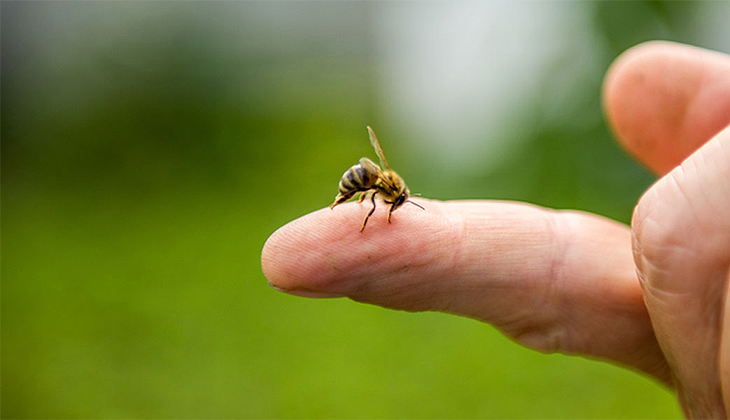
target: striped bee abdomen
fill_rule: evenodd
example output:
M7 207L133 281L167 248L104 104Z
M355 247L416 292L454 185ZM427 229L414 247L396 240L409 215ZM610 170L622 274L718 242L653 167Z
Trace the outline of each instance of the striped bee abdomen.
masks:
M330 206L331 208L350 199L356 193L370 190L374 188L381 172L379 167L366 158L362 158L359 163L351 167L344 173L339 182L338 187L338 193L333 204Z
M377 178L377 174L367 170L360 164L356 164L347 170L343 175L338 185L339 193L343 195L349 193L351 195L359 191L364 191L372 188Z

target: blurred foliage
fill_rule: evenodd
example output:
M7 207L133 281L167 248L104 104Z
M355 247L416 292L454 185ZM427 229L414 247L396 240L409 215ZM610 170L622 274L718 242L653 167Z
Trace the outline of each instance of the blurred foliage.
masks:
M516 346L482 323L440 314L407 314L340 300L315 301L288 296L269 289L259 267L260 248L270 233L289 220L330 203L343 170L361 156L372 155L363 130L366 124L383 127L381 136L396 138L401 130L378 109L369 15L380 3L252 2L3 2L2 7L2 313L2 418L185 418L338 417L667 418L681 415L671 394L652 381L611 365L558 355L542 355ZM593 29L602 41L601 63L568 112L546 115L542 106L553 94L550 74L517 121L534 127L526 141L498 165L472 177L449 179L430 172L428 158L415 150L411 159L394 143L389 152L412 187L431 197L517 199L554 207L586 209L627 222L634 202L653 179L614 144L600 113L601 74L622 50L654 37L693 42L687 16L701 5L675 2L606 2L591 4ZM557 59L556 74L572 65Z

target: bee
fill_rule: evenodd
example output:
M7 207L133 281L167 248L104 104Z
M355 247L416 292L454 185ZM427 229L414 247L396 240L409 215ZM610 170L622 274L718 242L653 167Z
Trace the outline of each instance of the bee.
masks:
M387 219L391 224L391 215L395 209L408 202L424 210L422 206L410 200L410 192L402 178L394 171L390 169L378 140L371 127L367 126L370 141L379 159L382 169L368 158L362 157L357 164L349 168L343 175L339 182L337 195L334 202L330 205L330 209L348 200L357 193L361 193L357 202L361 203L364 199L369 198L373 205L363 221L360 233L364 230L368 220L374 212L376 207L375 200L376 196L390 206Z

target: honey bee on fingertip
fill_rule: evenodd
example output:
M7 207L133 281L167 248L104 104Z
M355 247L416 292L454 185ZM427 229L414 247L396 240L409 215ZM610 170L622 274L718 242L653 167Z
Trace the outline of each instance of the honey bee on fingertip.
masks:
M367 126L370 141L380 161L381 168L369 159L364 157L360 159L358 164L352 166L345 172L339 182L337 195L334 202L330 205L330 209L350 199L357 193L361 192L358 202L362 202L365 198L369 198L373 206L367 214L362 224L360 232L364 230L370 216L374 213L376 206L375 201L376 195L384 202L390 205L387 220L391 224L391 216L394 211L406 202L410 203L424 210L422 206L410 200L411 193L402 178L394 171L390 169L379 142L371 127Z

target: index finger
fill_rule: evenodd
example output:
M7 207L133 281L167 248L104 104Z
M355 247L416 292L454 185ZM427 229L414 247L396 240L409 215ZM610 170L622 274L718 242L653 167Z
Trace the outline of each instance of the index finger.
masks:
M426 211L413 207L403 207L393 213L392 224L386 223L387 209L380 205L362 234L358 230L370 204L351 203L310 213L282 227L268 239L262 252L262 268L271 285L292 294L317 297L347 296L355 300L408 311L434 310L463 315L489 322L517 341L539 350L589 354L636 367L667 381L668 375L644 306L630 247L631 239L628 227L607 219L581 212L556 211L520 203L484 201L457 201L447 202L419 199Z

